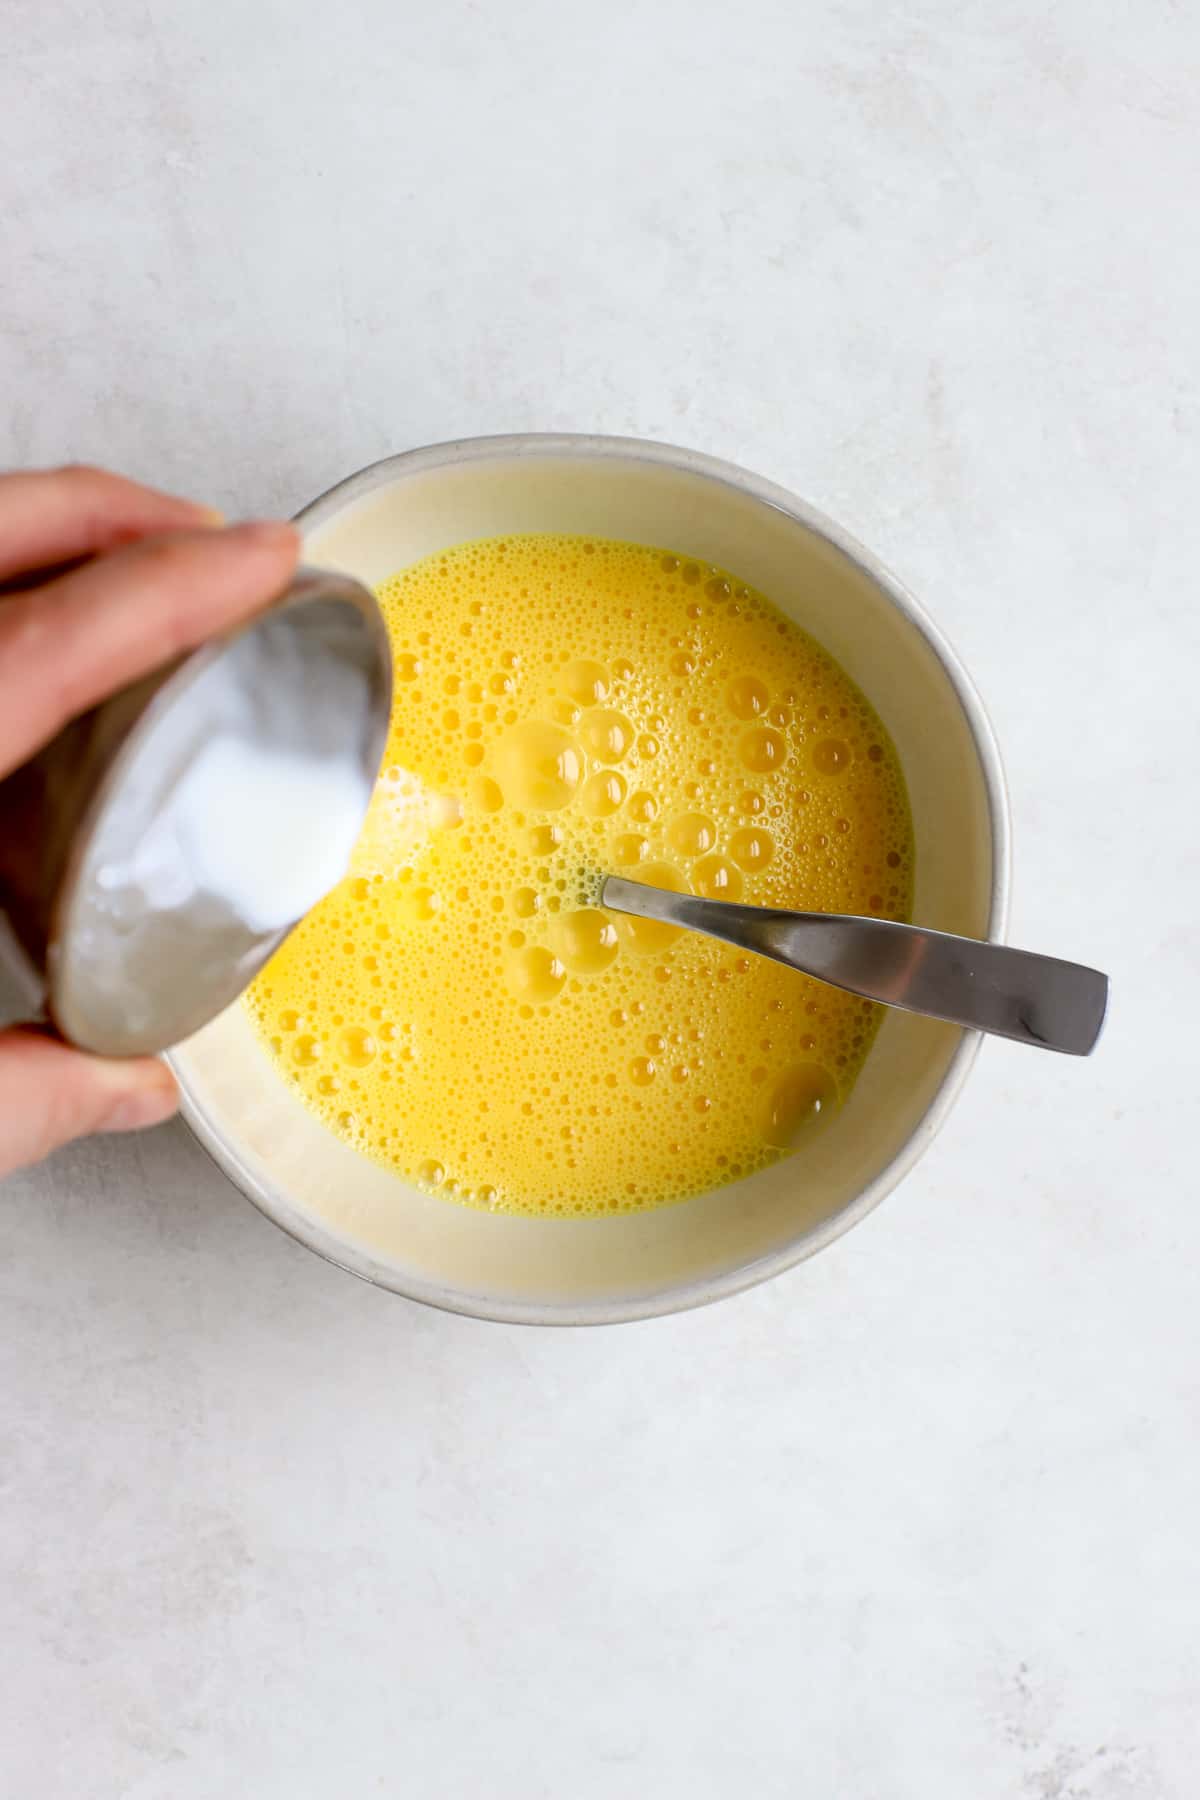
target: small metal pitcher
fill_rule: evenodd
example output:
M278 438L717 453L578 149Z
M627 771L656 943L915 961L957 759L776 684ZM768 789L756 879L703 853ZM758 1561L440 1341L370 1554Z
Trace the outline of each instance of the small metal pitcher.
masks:
M301 567L280 599L246 625L174 660L71 722L33 758L0 782L0 928L8 920L7 961L29 1004L79 1047L106 1056L156 1053L182 1040L216 1015L242 991L291 929L342 872L314 850L348 854L366 812L387 738L391 699L391 660L385 624L371 591L344 575ZM338 778L313 785L314 815L281 864L281 843L242 824L228 852L240 865L236 883L211 880L212 858L190 859L178 810L198 760L219 743L228 804L208 809L218 835L250 797L254 769L287 767L302 779L305 768ZM248 888L273 903L246 906ZM153 869L147 872L145 848L154 845Z

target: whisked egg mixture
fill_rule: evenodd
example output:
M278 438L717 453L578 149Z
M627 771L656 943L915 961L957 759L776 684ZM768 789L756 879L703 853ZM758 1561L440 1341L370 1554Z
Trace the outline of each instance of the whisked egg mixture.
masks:
M903 774L881 720L842 668L770 601L726 571L658 548L588 538L526 535L462 544L397 573L378 590L395 650L395 694L385 768L348 876L290 935L245 998L274 1067L333 1133L411 1182L468 1205L534 1215L602 1215L656 1207L737 1179L795 1150L847 1096L873 1042L879 1007L694 934L604 911L597 902L603 873L614 872L677 891L773 906L909 918L914 852Z

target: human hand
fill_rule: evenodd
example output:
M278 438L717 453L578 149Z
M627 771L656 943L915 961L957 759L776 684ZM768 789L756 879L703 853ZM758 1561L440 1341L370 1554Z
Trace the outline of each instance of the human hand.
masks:
M0 476L0 780L40 748L70 719L174 656L250 615L284 589L298 560L299 534L285 522L264 522L222 528L219 514L93 468L73 468ZM123 1131L159 1123L175 1112L178 1097L170 1071L154 1058L107 1060L80 1052L34 1027L0 1031L0 1176L76 1137L99 1131Z

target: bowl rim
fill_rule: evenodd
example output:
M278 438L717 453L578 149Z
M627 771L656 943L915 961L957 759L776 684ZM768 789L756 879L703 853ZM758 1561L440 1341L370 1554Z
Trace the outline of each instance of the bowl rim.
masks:
M987 931L989 941L1003 941L1008 919L1011 878L1011 818L1007 785L997 737L977 688L948 639L909 590L872 552L824 513L781 486L725 460L689 448L638 438L582 433L510 433L453 439L390 455L367 464L322 492L293 517L306 533L326 524L349 506L404 476L476 462L546 458L633 461L693 474L728 487L792 519L837 549L865 574L929 645L956 694L979 757L988 804L992 865ZM490 1299L407 1276L347 1242L335 1254L317 1226L309 1232L302 1220L283 1215L279 1195L250 1168L195 1101L174 1052L167 1058L180 1085L182 1117L205 1151L248 1200L291 1237L335 1266L371 1284L440 1310L494 1322L545 1325L591 1325L630 1322L690 1310L744 1291L806 1261L859 1224L911 1171L944 1125L978 1056L983 1034L965 1030L940 1083L912 1132L883 1169L845 1206L815 1229L801 1232L778 1250L710 1278L684 1281L640 1297L557 1304Z

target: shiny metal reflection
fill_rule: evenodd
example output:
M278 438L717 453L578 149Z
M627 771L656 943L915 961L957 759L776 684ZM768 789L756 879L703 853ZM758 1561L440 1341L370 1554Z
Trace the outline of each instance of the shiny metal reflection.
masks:
M237 762L265 752L340 771L338 818L312 817L313 834L335 829L350 841L366 813L386 740L391 700L391 663L386 628L371 591L343 575L303 567L277 602L245 626L176 660L73 721L36 756L0 783L0 900L29 975L41 978L47 1016L68 1040L99 1054L125 1055L160 1051L192 1034L237 996L320 893L291 882L285 917L249 917L242 895L198 884L181 862L177 881L161 868L152 893L138 867L138 851L152 829L168 844L181 780L218 734L228 741L231 764L230 807L237 805ZM268 865L250 872L263 890L285 873Z

